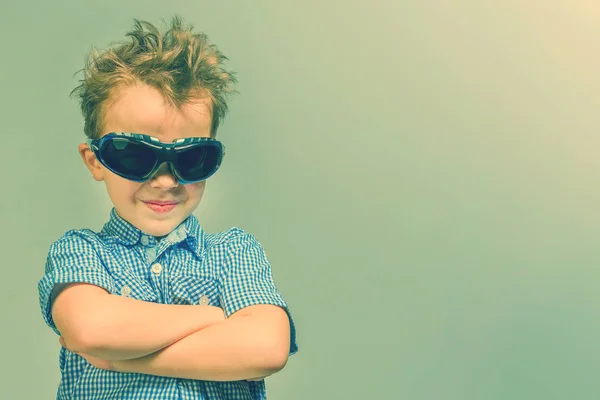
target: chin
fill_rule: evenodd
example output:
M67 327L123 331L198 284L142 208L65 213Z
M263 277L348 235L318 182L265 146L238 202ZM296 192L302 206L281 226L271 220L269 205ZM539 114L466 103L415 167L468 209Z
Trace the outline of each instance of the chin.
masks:
M176 228L182 221L170 221L163 223L156 223L145 226L142 230L147 234L157 237L166 236Z

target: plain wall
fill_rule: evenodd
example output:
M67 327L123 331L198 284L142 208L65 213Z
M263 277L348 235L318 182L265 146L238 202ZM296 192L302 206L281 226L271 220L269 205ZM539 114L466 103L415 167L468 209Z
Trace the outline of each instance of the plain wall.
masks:
M290 359L285 369L267 380L269 399L445 399L584 399L597 397L599 348L600 135L599 130L600 5L590 1L442 0L251 1L45 1L23 2L0 0L0 124L2 278L0 282L1 345L0 399L54 399L59 379L57 336L42 322L37 290L50 244L71 228L100 229L112 208L103 185L92 180L75 149L84 138L78 104L67 95L77 84L87 50L121 40L135 17L156 23L177 12L202 31L231 59L227 65L238 73L240 95L230 102L231 111L218 135L228 148L223 168L208 182L205 197L196 213L205 230L216 233L236 225L253 233L265 248L278 287L289 304L298 326L299 353Z

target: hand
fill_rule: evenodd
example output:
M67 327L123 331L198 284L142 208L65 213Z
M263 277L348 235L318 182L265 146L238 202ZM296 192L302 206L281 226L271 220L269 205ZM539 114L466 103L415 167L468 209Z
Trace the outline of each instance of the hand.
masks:
M88 354L73 351L67 347L66 343L62 337L60 337L59 342L61 346L70 351L84 358L89 363L95 367L100 369L107 370L112 370L112 371L116 370L113 361L106 360L95 357Z

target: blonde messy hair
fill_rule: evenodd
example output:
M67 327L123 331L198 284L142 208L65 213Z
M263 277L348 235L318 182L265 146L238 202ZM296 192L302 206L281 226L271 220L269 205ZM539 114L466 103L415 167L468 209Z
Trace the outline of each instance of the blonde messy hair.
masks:
M97 139L102 135L104 112L113 89L123 84L145 83L157 89L171 105L178 108L193 98L206 96L211 99L212 116L211 136L215 138L217 129L227 111L226 99L228 95L235 92L233 88L236 80L232 73L225 70L222 65L227 58L213 45L209 43L206 34L193 32L192 26L185 25L181 17L175 16L165 32L161 32L151 23L134 19L134 29L126 34L131 40L127 42L119 43L102 52L94 49L88 54L83 72L84 76L79 85L70 94L79 99L84 121L84 132L87 137Z

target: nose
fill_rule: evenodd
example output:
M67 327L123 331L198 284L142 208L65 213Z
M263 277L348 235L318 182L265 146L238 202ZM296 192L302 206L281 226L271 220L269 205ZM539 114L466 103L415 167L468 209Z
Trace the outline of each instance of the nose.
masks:
M168 163L163 163L159 168L156 173L152 176L148 182L151 187L166 190L179 186L179 183L173 174L170 167Z

